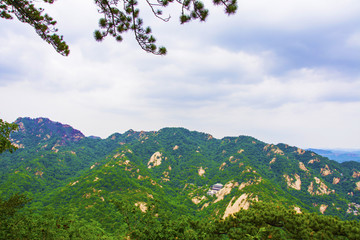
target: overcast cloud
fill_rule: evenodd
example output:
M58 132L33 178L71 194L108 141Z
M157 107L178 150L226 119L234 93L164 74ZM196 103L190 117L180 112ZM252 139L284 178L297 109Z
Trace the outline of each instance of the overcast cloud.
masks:
M62 57L49 45L42 41L30 27L17 21L0 20L0 118L12 122L18 117L47 117L53 120L72 125L87 135L106 137L115 132L123 132L129 129L140 130L156 130L170 126L183 127L208 133L220 138L227 136L249 135L269 143L285 143L305 148L311 147L326 148L360 148L360 2L356 0L291 0L239 0L239 9L235 16L226 16L221 8L210 6L210 16L206 23L194 22L180 26L176 9L169 9L172 19L169 23L160 22L145 11L145 24L151 25L159 44L164 44L169 52L166 57L153 56L142 51L130 32L120 44L109 38L99 44L91 36L97 27L98 15L94 4L87 0L62 0L49 7L49 12L58 22L58 27L70 46L71 52L69 57Z

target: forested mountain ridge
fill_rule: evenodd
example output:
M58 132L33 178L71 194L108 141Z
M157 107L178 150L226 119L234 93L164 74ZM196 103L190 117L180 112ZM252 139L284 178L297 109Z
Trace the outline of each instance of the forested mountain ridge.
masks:
M257 201L272 202L287 206L299 212L315 212L326 215L334 215L344 219L357 219L357 209L360 203L360 164L355 162L338 163L311 152L283 144L268 144L249 136L229 137L217 139L208 134L192 131L182 128L164 128L158 131L146 132L128 131L122 134L116 133L104 139L86 137L79 131L69 126L54 122L45 118L32 119L28 118L19 118L16 122L19 126L19 130L11 135L12 140L19 148L14 154L0 154L0 188L1 196L8 197L16 193L24 193L33 200L27 206L41 211L48 208L56 209L58 215L68 214L69 209L83 219L96 221L109 232L124 228L124 212L118 211L117 201L127 202L144 212L151 212L173 218L180 216L193 216L204 219L222 219L249 207ZM215 183L224 185L218 192L208 192Z

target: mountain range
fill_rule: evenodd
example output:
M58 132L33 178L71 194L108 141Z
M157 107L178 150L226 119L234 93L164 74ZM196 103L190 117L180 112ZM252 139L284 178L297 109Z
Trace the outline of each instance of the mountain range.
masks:
M335 149L314 149L311 148L306 150L312 151L318 154L328 158L339 162L354 161L360 162L360 150L347 150L339 149L341 150Z
M127 201L145 213L154 207L169 215L185 215L211 219L224 219L233 214L248 208L255 202L275 202L301 213L314 213L336 216L342 219L358 219L358 210L360 206L360 162L336 162L311 151L284 144L269 144L249 136L227 137L216 139L210 134L179 128L164 128L157 131L136 131L130 130L124 133L115 133L104 139L93 137L86 137L79 131L67 125L52 121L46 118L19 118L15 121L19 126L19 130L11 134L11 140L18 149L14 154L6 153L0 155L0 192L2 197L6 198L20 192L32 199L27 208L39 211L50 208L56 209L57 214L74 213L84 219L94 219L110 232L120 228L123 216L116 209L115 201Z

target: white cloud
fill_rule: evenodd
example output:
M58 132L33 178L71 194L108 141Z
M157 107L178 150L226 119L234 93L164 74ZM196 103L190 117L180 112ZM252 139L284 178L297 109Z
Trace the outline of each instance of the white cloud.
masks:
M360 4L356 1L347 0L341 1L277 0L239 1L239 11L236 16L224 17L223 10L211 7L211 14L207 23L193 23L179 27L177 15L173 15L172 23L157 23L153 28L158 37L158 41L168 46L169 54L165 57L157 57L144 53L137 45L131 34L127 34L123 43L117 43L110 38L99 44L91 37L99 17L96 13L95 6L84 0L75 2L66 0L55 3L51 13L59 22L60 33L64 34L70 45L71 53L67 59L59 55L36 35L30 27L12 22L1 23L0 34L0 100L1 118L11 122L20 116L36 117L41 116L72 125L88 135L98 135L105 137L116 131L122 132L130 128L138 130L156 130L166 126L180 126L209 133L217 136L247 134L268 142L283 142L304 147L358 147L360 114L360 81L358 68L348 64L346 52L336 61L329 61L328 56L342 49L333 46L342 45L358 48L358 29L353 29L352 25L359 21L358 15ZM339 25L349 27L348 33L353 34L330 38ZM237 49L233 50L222 41L215 42L221 33L228 43L236 45ZM155 24L156 20L152 19L148 23ZM71 3L77 6L69 9Z
M357 32L353 33L349 36L348 37L345 42L347 46L352 47L350 48L360 49L360 32Z
M266 0L244 1L239 0L239 11L237 17L244 19L240 24L244 27L265 27L273 29L282 29L292 31L296 31L341 23L357 19L360 8L360 3L355 0L346 0L342 1L332 0L321 0L317 1L305 0L276 0L270 1Z

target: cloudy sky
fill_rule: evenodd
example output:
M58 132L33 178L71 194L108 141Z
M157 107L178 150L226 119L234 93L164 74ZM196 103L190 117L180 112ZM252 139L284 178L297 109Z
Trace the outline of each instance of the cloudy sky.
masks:
M123 43L118 43L109 38L100 44L93 39L99 16L92 0L61 0L48 7L48 11L58 22L59 33L63 35L71 50L70 57L62 57L49 45L40 39L31 27L16 20L11 21L0 19L0 117L10 123L20 117L47 117L52 120L68 124L88 135L96 135L104 138L115 132L124 132L129 129L140 130L158 130L164 127L174 126L209 133L216 137L248 135L269 143L284 143L300 147L360 149L360 0L238 0L238 14L228 17L222 8L212 7L210 1L205 2L210 10L210 15L206 23L193 22L181 26L178 20L180 9L175 6L168 11L172 18L167 24L151 16L145 6L143 10L145 25L150 25L159 45L165 45L169 51L165 57L154 56L141 50L131 33L126 34Z

